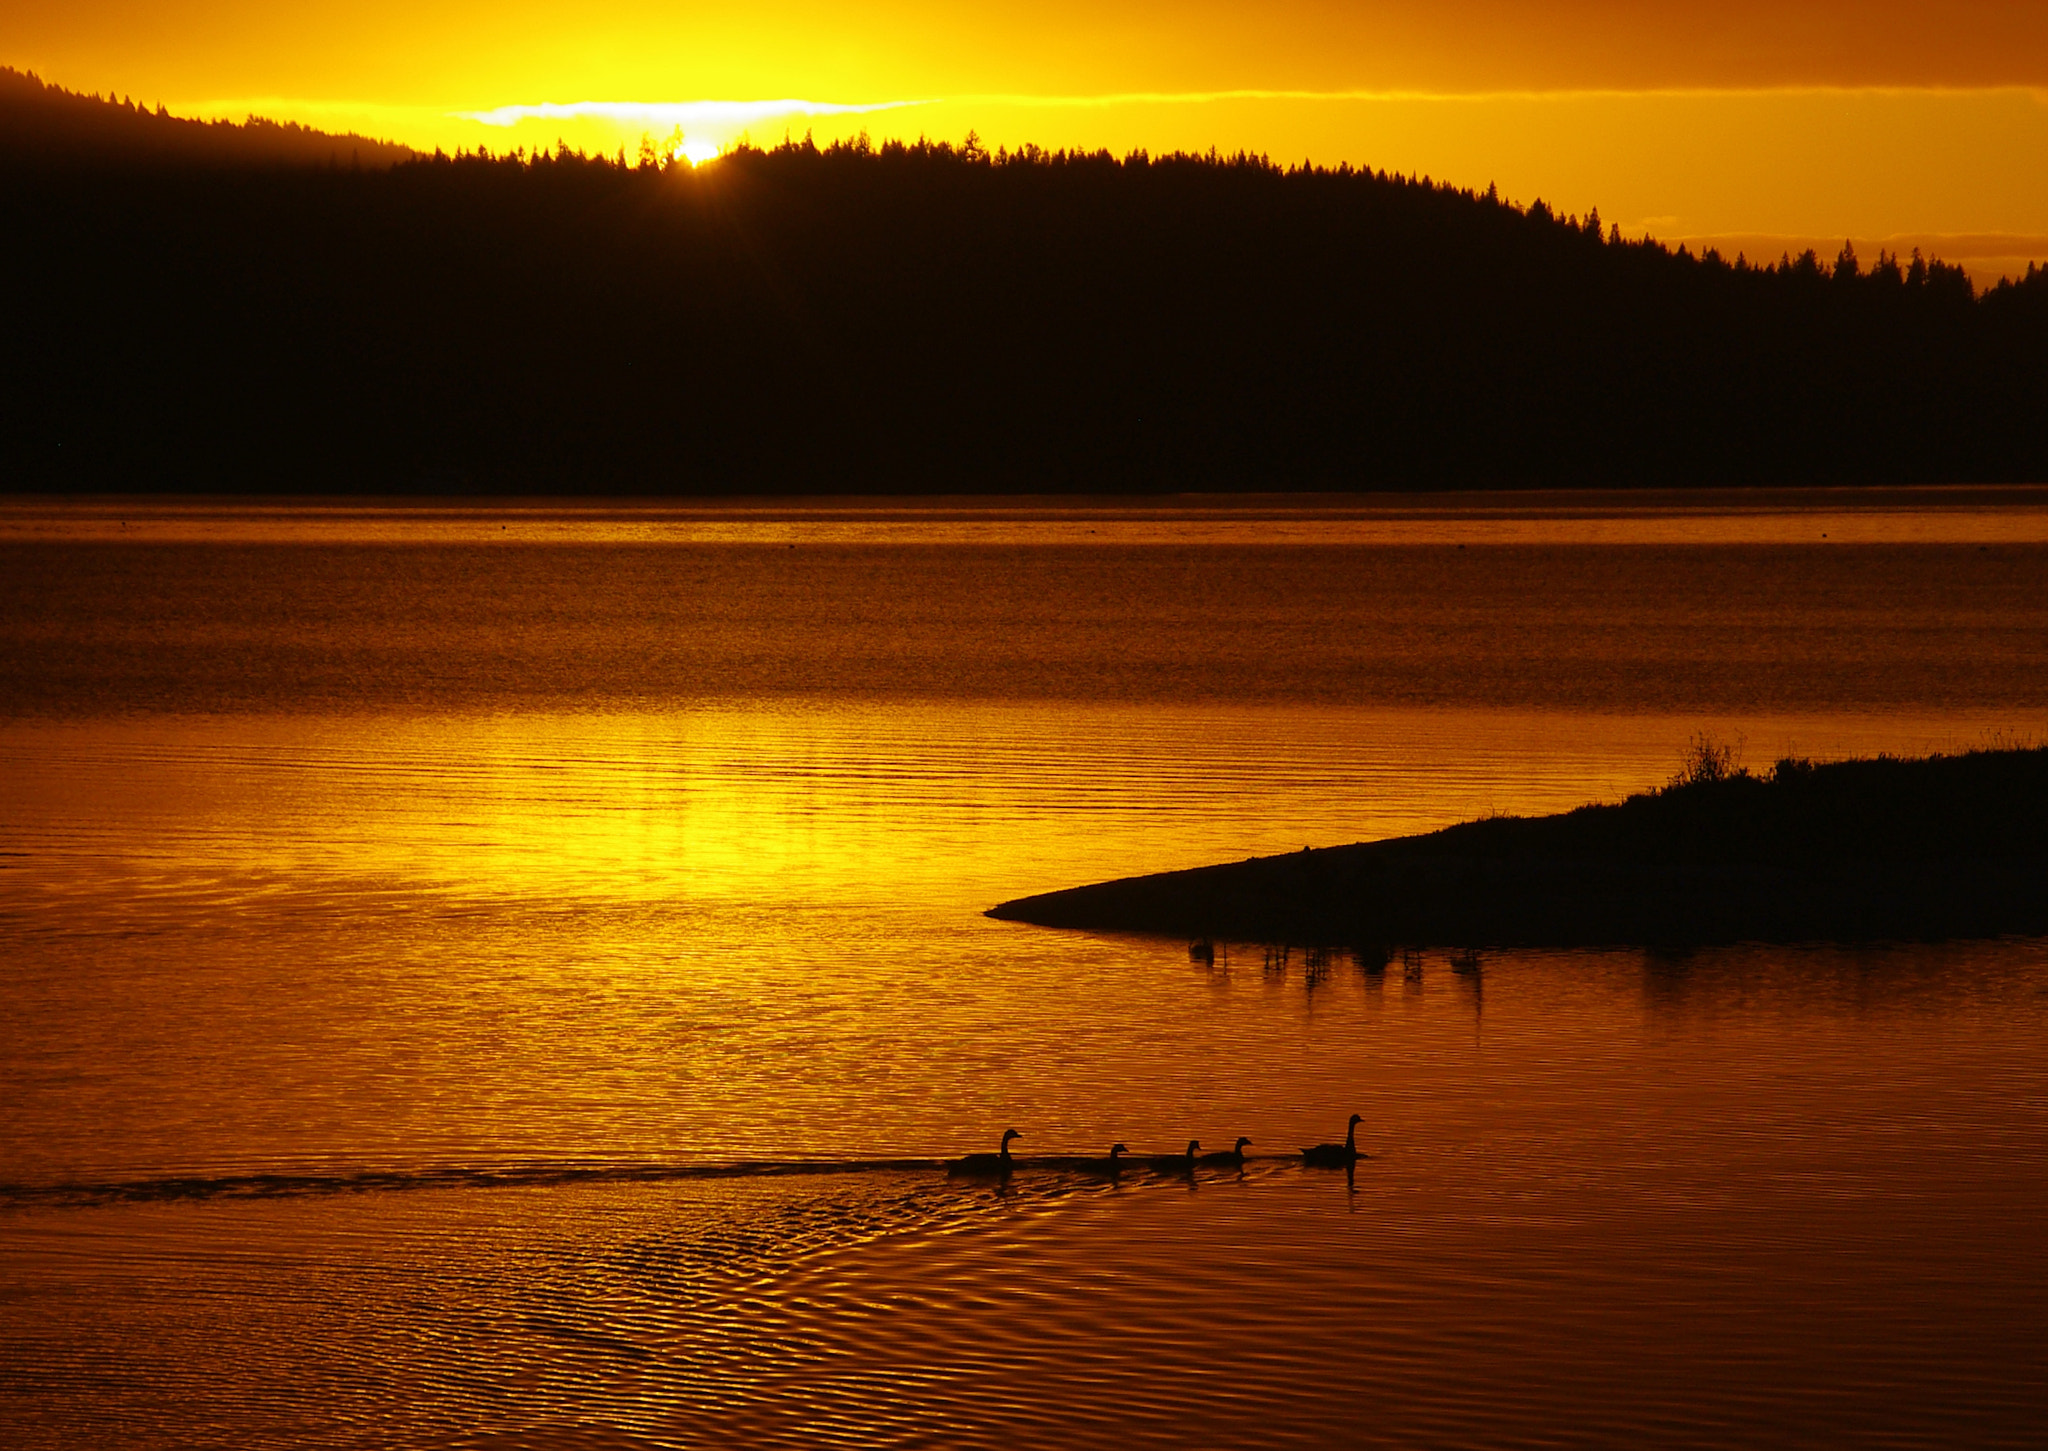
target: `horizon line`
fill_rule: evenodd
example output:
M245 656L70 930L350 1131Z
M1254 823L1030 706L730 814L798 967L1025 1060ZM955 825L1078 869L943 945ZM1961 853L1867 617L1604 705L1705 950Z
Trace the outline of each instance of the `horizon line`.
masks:
M1174 91L1128 91L1073 94L978 92L858 101L835 101L793 96L763 98L619 99L519 102L475 108L266 95L183 101L178 106L204 113L243 111L259 115L265 106L307 112L434 116L506 128L527 120L582 119L742 122L782 115L854 115L939 106L983 105L1024 109L1104 109L1119 106L1207 105L1235 101L1268 101L1319 104L1372 103L1470 103L1662 100L1883 99L1914 100L2021 98L2048 109L2048 87L2024 85L1868 85L1811 83L1790 85L1508 88L1463 91L1422 88L1307 89L1246 87Z

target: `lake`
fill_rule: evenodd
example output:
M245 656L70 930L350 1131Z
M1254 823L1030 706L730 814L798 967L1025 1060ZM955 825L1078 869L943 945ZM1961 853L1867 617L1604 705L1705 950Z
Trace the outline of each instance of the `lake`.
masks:
M1410 970L1272 968L1253 942L1201 963L1181 940L1063 933L982 918L996 901L1085 881L1428 830L1487 812L1541 813L1662 784L1698 732L1770 761L2039 741L2048 725L2048 490L1059 501L882 500L634 506L0 501L0 1429L9 1445L582 1446L2036 1445L2047 1408L2048 944L2040 940L1486 955L1477 973L1425 951ZM1247 1163L1096 1181L1027 1156L1226 1149L1245 1134ZM1026 1160L1006 1184L947 1177L933 1161L992 1148L1012 1125ZM1356 1112L1366 1158L1351 1176L1298 1163Z

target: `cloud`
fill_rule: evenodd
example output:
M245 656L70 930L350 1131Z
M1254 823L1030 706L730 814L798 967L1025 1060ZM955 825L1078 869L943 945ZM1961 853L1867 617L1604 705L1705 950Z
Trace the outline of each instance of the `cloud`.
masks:
M796 98L753 100L703 100L680 102L597 101L508 105L482 111L449 112L449 116L497 127L511 127L528 120L601 119L623 124L667 126L732 126L788 115L858 115L932 104L922 100L898 100L853 104L832 103Z
M932 106L980 106L1025 109L1098 109L1155 106L1197 106L1227 102L1362 103L1418 103L1580 102L1605 100L1710 99L1793 97L1969 97L2021 88L1889 87L1808 86L1777 87L1508 90L1504 91L1338 90L1243 88L1190 91L1141 91L1089 94L980 93L849 103L793 98L741 100L540 102L443 113L449 118L508 128L530 120L594 119L641 126L735 127L778 117L858 115ZM2026 91L2037 104L2048 103L2048 91Z
M1152 91L1073 95L998 93L955 95L924 102L888 104L976 104L1030 108L1100 108L1130 105L1194 105L1229 101L1498 103L1503 102L1574 102L1620 100L1706 100L1800 98L1971 98L2025 93L2038 104L2048 105L2048 90L2006 86L1958 86L1808 85L1758 86L1547 87L1543 88L1447 90L1399 89L1352 89L1330 90L1248 88L1193 91Z

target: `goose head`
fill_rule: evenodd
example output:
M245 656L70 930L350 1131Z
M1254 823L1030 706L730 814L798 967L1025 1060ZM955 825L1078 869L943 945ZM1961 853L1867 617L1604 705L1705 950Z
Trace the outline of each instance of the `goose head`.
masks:
M1128 1152L1126 1144L1119 1142L1111 1146L1108 1156L1112 1163L1116 1162L1122 1154Z
M1244 1149L1253 1142L1247 1137L1240 1136L1236 1141L1233 1151L1241 1156Z
M1013 1128L1006 1129L1002 1137L1002 1144L1006 1147L1012 1139L1017 1139L1023 1137L1020 1131Z

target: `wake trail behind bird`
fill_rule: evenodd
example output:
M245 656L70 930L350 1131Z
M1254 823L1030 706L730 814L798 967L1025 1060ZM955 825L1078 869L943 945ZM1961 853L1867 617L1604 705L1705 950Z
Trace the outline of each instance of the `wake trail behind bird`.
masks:
M622 1184L943 1172L949 1161L941 1158L898 1157L837 1160L803 1159L754 1159L689 1163L534 1163L438 1166L415 1169L168 1176L122 1180L0 1184L0 1209L143 1203L281 1199L331 1195L459 1189L526 1188L589 1184ZM1082 1155L1046 1155L1014 1158L1015 1173L1071 1174L1088 1162ZM1132 1163L1127 1176L1134 1181L1148 1177L1142 1165Z

